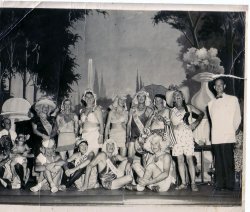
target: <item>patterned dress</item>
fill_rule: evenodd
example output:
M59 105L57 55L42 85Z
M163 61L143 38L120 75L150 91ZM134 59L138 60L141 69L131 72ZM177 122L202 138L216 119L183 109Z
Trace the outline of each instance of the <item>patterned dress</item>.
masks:
M171 116L170 118L173 124L174 128L174 133L176 140L177 143L174 145L172 154L174 155L172 156L179 156L184 154L185 155L190 156L194 155L194 141L193 134L191 129L183 120L183 118L186 112L185 111L180 111L176 108L173 108L172 111Z

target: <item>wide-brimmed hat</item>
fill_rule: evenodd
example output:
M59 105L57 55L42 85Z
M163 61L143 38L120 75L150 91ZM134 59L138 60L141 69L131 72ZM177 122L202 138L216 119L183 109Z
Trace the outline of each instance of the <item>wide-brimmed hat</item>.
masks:
M53 102L52 98L48 97L43 97L39 99L35 104L35 109L38 113L39 112L41 111L41 107L44 105L48 105L49 107L50 112L56 109L56 105L54 101Z
M183 97L186 103L188 102L190 97L189 88L187 86L183 86L176 89L170 90L169 89L166 93L166 101L169 106L173 107L173 96L174 92L179 91L183 94Z

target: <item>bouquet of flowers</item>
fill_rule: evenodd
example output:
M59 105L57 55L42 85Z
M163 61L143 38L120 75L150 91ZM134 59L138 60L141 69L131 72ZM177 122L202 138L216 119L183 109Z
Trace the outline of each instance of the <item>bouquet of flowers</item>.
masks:
M205 48L198 49L191 47L193 48L189 48L187 52L183 54L183 59L186 64L187 72L188 76L193 76L199 73L206 72L216 74L224 74L224 70L223 66L220 65L221 61L217 56L218 52L216 48L211 48L208 50Z

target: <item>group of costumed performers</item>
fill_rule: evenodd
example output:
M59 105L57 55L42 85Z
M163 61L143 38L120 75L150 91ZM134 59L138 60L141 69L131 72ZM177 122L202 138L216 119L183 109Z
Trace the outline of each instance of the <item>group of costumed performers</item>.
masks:
M166 95L156 94L152 102L146 90L141 90L133 97L130 110L127 109L127 99L125 94L118 94L114 99L105 121L102 108L97 105L97 97L90 88L84 92L82 99L82 107L78 114L73 112L71 99L66 98L62 102L59 110L52 99L47 97L39 99L32 107L33 113L31 120L33 132L33 148L31 149L25 142L29 139L29 135L15 133L11 128L11 122L7 117L2 120L2 131L0 131L0 160L0 182L4 187L25 189L30 176L36 176L36 183L28 188L34 192L47 189L52 192L63 191L74 185L80 192L95 188L102 187L109 190L124 188L129 190L142 191L146 188L158 192L168 191L172 183L176 183L176 175L178 171L180 178L180 184L175 187L176 191L191 188L192 192L199 190L196 184L195 167L193 158L194 154L194 137L193 132L203 119L204 113L192 105L188 103L189 93L186 87L167 91ZM217 102L208 105L214 121L215 117L214 106ZM34 157L33 171L27 165L27 159ZM216 81L216 91L220 92L221 82ZM220 151L219 146L215 146L216 152ZM177 157L176 163L171 157ZM233 99L234 103L237 107L237 101ZM189 181L187 181L187 171L189 175ZM221 179L220 187L224 186ZM237 118L237 128L240 118ZM212 135L216 137L216 131ZM217 152L216 158L220 157ZM219 170L217 175L222 174ZM217 168L220 163L216 163Z

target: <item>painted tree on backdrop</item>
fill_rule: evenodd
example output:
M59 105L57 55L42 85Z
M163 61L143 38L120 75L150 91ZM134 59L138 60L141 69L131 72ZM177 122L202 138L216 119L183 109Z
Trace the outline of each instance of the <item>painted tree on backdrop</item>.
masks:
M22 10L14 9L10 10L6 9L0 9L0 66L0 82L1 86L0 92L1 100L0 105L7 99L12 95L12 78L17 74L18 68L20 64L17 57L19 50L20 44L22 44L20 37L21 37L21 33L15 29L20 22L27 12L27 10Z
M182 46L179 57L181 61L183 57L183 53L187 51L187 49L191 47L200 48L204 47L208 49L213 47L218 49L218 55L221 59L225 70L225 74L233 74L240 77L244 77L244 61L245 53L244 49L245 37L244 38L245 30L245 14L242 12L203 12L177 11L173 12L169 11L161 11L156 13L153 19L153 24L166 23L183 33L177 40ZM229 80L227 88L229 88L228 92L236 95L241 98L243 94L244 81L234 80ZM187 80L183 81L183 84L188 85L191 89L191 95L198 90L197 83L191 80L191 76L187 75ZM192 88L196 86L195 91L192 92Z
M23 97L26 98L26 89L28 84L32 82L34 89L34 100L35 102L38 89L45 92L50 95L56 95L59 101L60 101L72 91L71 85L79 79L80 75L75 72L76 65L75 56L71 53L70 49L73 48L80 36L77 34L73 33L71 29L76 21L84 21L86 16L93 12L89 10L43 9L33 9L29 10L17 9L1 9L1 20L5 20L12 28L7 34L8 27L5 27L7 23L2 23L1 34L5 34L7 35L0 40L0 46L6 48L0 48L6 51L9 47L12 41L18 46L14 56L15 60L13 69L16 73L20 74L23 80ZM16 21L14 23L11 19L7 19L10 13ZM105 11L96 11L99 13L107 14ZM7 72L11 73L12 69L8 67ZM5 43L8 38L11 42ZM2 63L7 64L4 60ZM0 54L4 54L3 50Z

